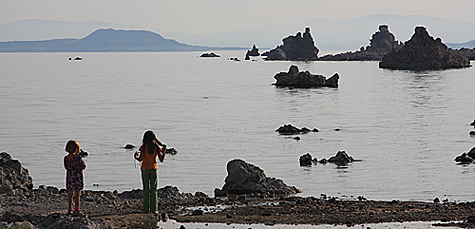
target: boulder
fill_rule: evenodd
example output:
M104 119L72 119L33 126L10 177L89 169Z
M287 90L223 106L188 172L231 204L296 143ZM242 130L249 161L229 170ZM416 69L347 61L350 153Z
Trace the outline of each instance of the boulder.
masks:
M344 151L338 151L336 155L328 159L329 164L330 163L334 163L337 165L341 166L345 166L354 161L354 158L350 156Z
M469 156L474 159L475 159L475 147L472 147L467 154Z
M379 65L380 68L385 68L395 70L412 70L416 71L425 70L440 70L445 69L471 67L470 62L467 58L455 53L447 48L440 38L435 39L429 35L425 27L419 26L415 28L415 32L409 41L405 42L404 46L398 51L389 53L385 55Z
M315 87L332 87L337 88L338 86L339 76L337 72L331 77L327 79L322 75L314 75L307 71L303 71L299 72L298 66L292 65L287 72L280 72L275 75L274 78L276 81L273 85L280 86L285 86L306 88Z
M459 162L461 164L469 164L473 162L475 160L466 153L462 153L462 155L458 156L454 159L455 162Z
M135 145L129 143L127 144L122 148L127 149L134 149L135 147Z
M303 35L299 32L294 36L291 35L283 39L283 44L278 46L262 55L267 56L266 60L282 60L305 61L312 61L317 60L319 49L315 46L313 38L310 32L310 28L307 27Z
M300 166L307 166L312 165L312 155L311 157L310 153L306 153L308 154L303 155L299 158L299 162Z
M8 153L2 152L0 155L0 186L6 186L2 188L2 190L13 189L21 189L27 191L32 191L33 187L33 183L32 179L29 175L28 169L24 168L18 160L13 160Z
M384 55L391 52L399 50L402 46L402 43L395 40L395 36L389 31L388 25L380 25L379 30L373 34L370 40L370 44L366 47L361 47L359 51L353 52L349 51L345 53L335 54L336 55L329 54L322 57L318 58L319 61L376 61L374 60L381 61Z
M225 183L221 190L226 192L231 195L252 194L267 193L288 195L291 194L295 194L300 192L297 188L293 186L289 186L279 179L266 177L266 176L263 170L257 166L246 162L240 159L235 159L228 162L227 167L227 171L228 175L225 179Z
M454 159L455 162L459 162L461 164L468 164L472 163L475 159L475 147L472 147L466 154L465 152L458 156Z

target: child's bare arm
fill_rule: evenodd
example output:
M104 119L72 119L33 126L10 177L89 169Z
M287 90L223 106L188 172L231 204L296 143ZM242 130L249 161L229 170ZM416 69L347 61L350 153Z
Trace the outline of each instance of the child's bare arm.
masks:
M142 161L143 160L143 156L141 151L140 154L136 151L134 155L134 158L139 161Z
M166 146L164 143L161 148L161 150L158 155L159 161L162 162L164 161L166 150Z

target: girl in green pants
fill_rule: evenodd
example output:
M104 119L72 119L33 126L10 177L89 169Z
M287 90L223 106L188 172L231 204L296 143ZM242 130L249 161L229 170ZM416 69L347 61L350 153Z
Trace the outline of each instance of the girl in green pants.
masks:
M143 209L144 213L158 213L157 189L158 181L158 169L157 156L160 162L164 161L166 149L166 145L160 142L153 131L149 130L144 133L142 142L142 146L139 148L139 152L135 152L134 157L137 160L142 162L141 169L141 173L142 177L144 198L143 203Z

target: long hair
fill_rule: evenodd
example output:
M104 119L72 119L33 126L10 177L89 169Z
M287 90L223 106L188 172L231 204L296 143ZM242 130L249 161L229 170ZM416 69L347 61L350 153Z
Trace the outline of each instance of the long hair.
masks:
M155 134L152 130L149 130L144 133L142 142L143 144L146 148L149 154L151 154L159 150L159 145L161 146L163 145L157 138Z

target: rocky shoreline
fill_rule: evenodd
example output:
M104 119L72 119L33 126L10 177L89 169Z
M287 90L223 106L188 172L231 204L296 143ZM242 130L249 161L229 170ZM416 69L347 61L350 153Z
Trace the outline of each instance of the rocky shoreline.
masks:
M233 160L228 163L228 175L226 183L220 191L225 191L224 195L211 197L202 192L190 193L181 193L177 187L167 186L159 189L159 214L150 214L142 213L142 204L143 192L139 189L121 192L83 190L81 197L81 210L87 215L83 217L75 217L67 214L67 190L55 187L42 185L37 189L31 189L28 171L6 153L1 153L0 164L2 179L0 194L0 228L13 228L20 224L27 228L152 228L172 218L179 223L195 222L237 224L258 224L273 225L277 224L308 225L330 224L351 226L360 224L389 222L430 221L442 221L437 226L475 227L475 202L451 202L447 200L441 201L436 197L433 202L403 201L371 201L362 196L352 197L348 200L343 200L323 194L319 197L302 197L293 195L301 191L278 179L266 177L263 170L241 160ZM183 224L180 228L186 228Z
M475 222L473 214L475 210L475 202L423 202L394 200L390 201L372 201L360 196L350 201L322 195L318 197L276 196L271 197L263 195L239 195L220 198L212 198L201 192L192 193L180 193L177 187L167 186L159 189L160 215L142 213L142 190L125 191L121 193L106 191L84 191L81 198L82 202L82 211L88 215L84 217L73 217L67 215L67 191L43 186L32 191L18 191L8 194L0 195L1 208L0 213L0 221L5 225L10 225L14 222L28 222L32 225L39 228L147 228L160 222L172 219L182 223L193 222L239 224L264 224L268 225L281 224L317 224L354 225L371 223L420 221L442 221L441 225L446 225L465 227L475 227Z

